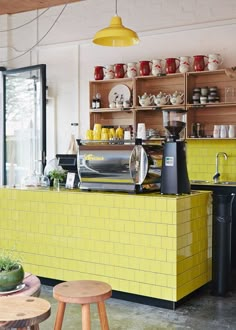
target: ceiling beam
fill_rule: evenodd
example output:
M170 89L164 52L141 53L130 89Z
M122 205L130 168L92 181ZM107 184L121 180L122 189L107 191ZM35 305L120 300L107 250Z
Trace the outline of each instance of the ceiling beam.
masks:
M64 4L78 2L82 0L0 0L0 15L9 14L14 14L29 11L46 8L54 6L62 5Z

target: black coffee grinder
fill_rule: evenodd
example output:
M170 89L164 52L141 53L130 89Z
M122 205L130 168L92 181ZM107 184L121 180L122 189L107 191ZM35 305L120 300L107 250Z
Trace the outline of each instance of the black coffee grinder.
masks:
M188 174L186 160L186 150L185 141L182 139L180 139L180 134L186 125L186 111L182 109L170 109L166 110L163 110L163 125L167 131L167 135L164 147L163 158L162 162L161 185L161 194L174 194L178 195L183 194L189 194L191 189Z

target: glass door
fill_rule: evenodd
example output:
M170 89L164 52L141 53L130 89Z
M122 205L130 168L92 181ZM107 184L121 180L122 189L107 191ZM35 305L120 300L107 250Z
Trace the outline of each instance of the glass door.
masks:
M20 186L23 178L37 174L41 174L46 164L46 65L42 64L33 66L10 70L3 71L3 82L4 116L3 120L4 126L4 185L13 186Z

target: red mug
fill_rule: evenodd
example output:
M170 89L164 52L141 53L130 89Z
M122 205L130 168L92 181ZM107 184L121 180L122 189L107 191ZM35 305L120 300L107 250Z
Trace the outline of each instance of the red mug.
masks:
M166 73L169 74L176 73L177 69L179 68L180 62L181 61L177 58L167 58L165 59L166 63L165 65ZM177 61L179 62L177 65L176 62Z
M95 66L94 71L94 79L97 80L103 80L104 76L104 69L103 71L104 67L102 66Z
M146 76L150 75L151 71L150 65L150 61L139 61L140 67L140 75L142 76Z
M205 67L207 66L208 62L205 63L204 58L208 58L207 56L203 55L196 55L192 57L194 58L193 65L194 71L204 71Z
M124 78L126 71L126 64L118 63L119 64L115 64L114 67L115 78Z

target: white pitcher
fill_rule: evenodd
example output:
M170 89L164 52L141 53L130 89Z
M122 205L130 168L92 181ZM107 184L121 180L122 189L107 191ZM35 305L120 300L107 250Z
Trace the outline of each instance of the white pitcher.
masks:
M114 77L114 65L108 64L110 65L106 65L105 67L104 74L105 74L104 79L113 79Z
M136 64L138 63L135 62L131 62L127 63L127 76L130 78L136 77L137 75L137 68Z
M190 56L182 56L178 58L180 59L179 71L182 73L189 72L190 70L190 65L191 67L190 60Z
M158 75L162 73L162 59L155 59L151 61L152 63L152 75L154 75L154 76Z
M209 71L213 71L219 69L220 66L223 62L223 60L220 54L209 54L208 57L208 69Z

